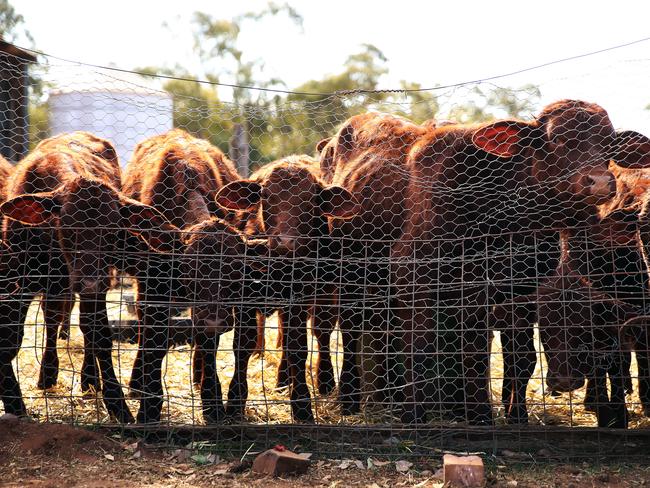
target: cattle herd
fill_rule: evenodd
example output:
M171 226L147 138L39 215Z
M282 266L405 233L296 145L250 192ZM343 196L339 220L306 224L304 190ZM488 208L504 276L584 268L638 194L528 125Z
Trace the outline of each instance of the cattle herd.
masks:
M320 396L336 390L342 415L358 414L365 403L392 404L404 423L424 423L432 410L445 410L474 426L493 424L489 371L493 333L500 332L504 367L502 401L508 423L527 423L526 391L537 362L535 329L545 353L547 388L566 393L587 385L585 407L594 411L600 427L628 427L626 396L636 389L645 415L650 416L649 266L650 222L650 139L634 131L616 131L603 107L582 101L562 100L546 106L532 121L504 120L477 125L429 122L419 125L397 116L371 112L351 117L316 147L317 158L295 154L263 166L244 179L220 149L179 129L140 142L123 172L112 143L87 132L62 134L43 141L15 167L0 158L2 237L0 249L0 393L6 413L28 414L13 365L23 341L25 320L32 299L40 294L46 337L38 382L42 390L56 385L58 373L57 336L69 320L76 294L79 300L79 325L85 342L80 388L99 390L108 413L120 423L159 423L163 404L163 361L170 347L175 310L189 307L192 319L193 381L199 390L205 423L244 418L248 392L248 363L254 352L262 349L266 317L277 312L282 350L277 384L289 386L292 420L313 423L312 394L308 385L308 323L319 347L315 382ZM128 388L140 402L136 418L130 410L113 363L113 342L105 298L117 272L132 277L137 284L138 349ZM217 352L221 335L233 330L234 370L225 400L222 396ZM343 349L340 375L331 358L330 339L338 323ZM455 377L441 382L438 372L443 367L455 372ZM633 384L630 371L634 351L639 379Z

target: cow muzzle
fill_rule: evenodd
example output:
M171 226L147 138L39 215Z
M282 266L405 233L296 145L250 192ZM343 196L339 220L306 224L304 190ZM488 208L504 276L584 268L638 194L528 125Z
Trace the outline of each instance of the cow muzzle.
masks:
M586 196L589 202L597 205L605 203L616 195L616 181L614 175L608 171L604 171L600 172L593 172L581 178L581 193Z

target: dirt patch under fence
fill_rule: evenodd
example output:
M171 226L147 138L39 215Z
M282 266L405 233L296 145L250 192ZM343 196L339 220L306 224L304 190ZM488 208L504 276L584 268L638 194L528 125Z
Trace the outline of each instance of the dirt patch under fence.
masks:
M15 487L122 487L141 486L150 487L169 486L192 487L222 486L281 487L336 487L361 486L374 488L385 487L441 487L440 470L440 457L408 459L369 457L358 459L313 459L308 473L299 477L269 478L250 472L250 461L254 454L250 452L242 464L239 459L222 459L218 455L197 449L159 448L137 439L120 439L103 436L96 432L61 424L38 424L25 421L1 421L0 426L0 486ZM650 486L650 466L621 463L597 465L588 462L568 464L547 461L537 465L535 459L523 456L504 449L498 456L485 456L487 486L522 487L605 487Z

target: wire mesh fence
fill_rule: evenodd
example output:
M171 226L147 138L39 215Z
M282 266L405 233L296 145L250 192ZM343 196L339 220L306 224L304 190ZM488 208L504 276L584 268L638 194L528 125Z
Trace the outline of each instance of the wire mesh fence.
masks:
M53 422L113 426L132 431L210 441L237 451L284 438L333 456L368 452L428 454L447 448L490 450L499 445L554 449L562 455L639 454L650 415L650 369L647 326L649 140L637 131L616 129L607 111L593 103L566 99L541 105L542 85L511 89L485 84L454 87L435 92L300 94L237 93L219 98L215 87L188 80L164 80L46 59L26 74L24 63L6 53L0 63L29 96L29 122L2 100L2 152L12 160L3 171L0 331L0 392L6 412ZM29 148L19 161L12 152L27 129Z

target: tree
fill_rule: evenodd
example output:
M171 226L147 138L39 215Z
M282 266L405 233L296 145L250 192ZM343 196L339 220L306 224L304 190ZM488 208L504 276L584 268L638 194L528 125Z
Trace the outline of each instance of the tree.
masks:
M265 91L247 89L246 86L266 87L285 86L282 80L274 78L266 79L263 73L264 62L259 59L248 60L238 45L239 37L244 25L251 21L256 22L270 16L285 14L292 23L302 27L302 16L289 5L270 2L262 11L245 13L230 20L215 18L205 12L195 12L192 19L194 29L194 44L203 68L202 78L215 82L223 81L235 86L232 90L233 104L220 103L215 88L186 81L171 81L164 84L164 88L174 96L174 123L201 137L207 138L225 150L235 123L242 124L247 131L250 142L250 155L252 160L262 162L270 161L275 155L274 151L269 152L261 149L268 146L272 138L271 109L272 102ZM190 78L194 77L177 68L173 70L175 75Z
M453 107L449 113L449 118L462 123L470 123L483 122L499 118L523 118L534 112L541 95L539 88L531 83L516 89L494 86L490 88L482 88L478 86L471 89L464 104Z
M25 23L24 18L21 14L17 13L14 7L10 4L8 0L0 0L0 38L1 38L8 42L13 43L24 40L33 46L34 39L24 25Z
M46 85L41 76L31 72L29 76L29 105L28 109L29 123L29 148L32 149L41 140L49 135L48 111L48 107L44 99L43 92ZM27 47L34 48L34 40L31 34L25 25L24 17L15 10L8 0L0 0L0 38L7 42L21 44Z
M313 153L317 141L332 135L337 126L351 116L363 112L387 99L387 94L372 92L377 89L380 78L389 71L386 65L387 59L381 50L370 44L363 44L360 52L349 55L345 62L343 71L337 74L325 76L322 80L310 80L297 87L286 98L278 98L275 102L275 111L277 115L273 122L281 129L275 132L269 149L274 146L279 154L302 153Z

